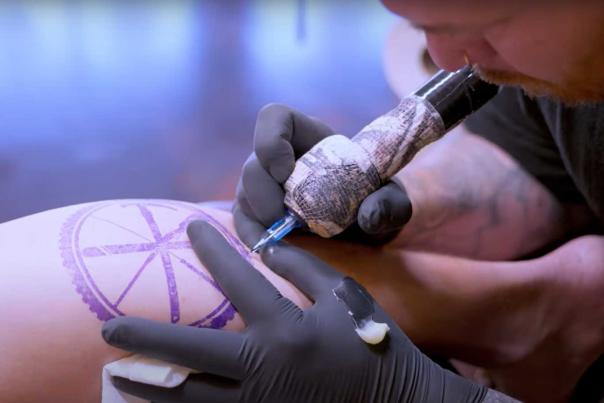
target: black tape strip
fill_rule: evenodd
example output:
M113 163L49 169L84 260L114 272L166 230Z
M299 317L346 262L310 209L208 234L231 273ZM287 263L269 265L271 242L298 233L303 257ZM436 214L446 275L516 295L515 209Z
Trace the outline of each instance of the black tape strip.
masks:
M344 277L339 285L332 290L337 299L342 302L347 306L349 312L357 327L362 327L364 322L371 319L374 312L374 300L364 287L350 277Z

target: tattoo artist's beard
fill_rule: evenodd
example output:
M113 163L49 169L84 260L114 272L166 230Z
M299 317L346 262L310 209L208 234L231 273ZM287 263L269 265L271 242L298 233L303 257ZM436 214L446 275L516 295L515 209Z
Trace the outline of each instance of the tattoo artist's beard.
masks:
M604 83L589 81L597 75L582 72L577 72L570 76L564 84L559 84L534 78L523 74L492 70L482 69L476 65L475 69L483 79L489 82L501 85L520 86L528 96L535 97L545 96L555 98L567 104L572 105L593 102L600 102L604 101Z

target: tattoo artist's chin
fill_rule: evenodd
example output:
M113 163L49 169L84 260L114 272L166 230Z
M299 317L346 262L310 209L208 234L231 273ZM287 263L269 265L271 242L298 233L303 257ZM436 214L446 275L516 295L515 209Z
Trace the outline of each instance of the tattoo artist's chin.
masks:
M531 77L520 73L486 69L475 65L474 69L485 81L500 85L515 86L520 87L528 96L533 98L542 97L549 97L560 101L571 106L589 103L604 101L604 86L600 83L595 83L585 79L577 80L571 78L562 84L547 81Z

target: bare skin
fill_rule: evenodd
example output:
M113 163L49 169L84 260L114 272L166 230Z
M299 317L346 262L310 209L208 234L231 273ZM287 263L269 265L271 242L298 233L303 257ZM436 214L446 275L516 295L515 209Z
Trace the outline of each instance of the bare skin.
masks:
M527 401L544 402L565 401L579 377L592 361L599 357L604 349L601 336L603 331L601 291L604 287L604 238L599 236L587 236L573 240L545 258L545 270L549 270L550 280L547 285L552 303L543 321L544 328L549 329L548 334L536 343L522 356L512 362L491 368L489 374L499 389L512 393Z

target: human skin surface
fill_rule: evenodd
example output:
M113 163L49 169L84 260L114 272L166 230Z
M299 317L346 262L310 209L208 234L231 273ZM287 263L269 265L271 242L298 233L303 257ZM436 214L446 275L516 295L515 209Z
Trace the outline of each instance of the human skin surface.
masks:
M0 396L6 402L76 402L98 402L100 398L100 370L104 364L124 356L124 352L110 347L103 342L100 333L102 322L118 315L130 315L181 324L189 324L234 330L243 328L244 324L191 250L186 234L186 223L192 219L203 219L211 222L225 234L280 291L301 306L308 306L308 300L289 283L275 275L260 264L257 255L248 254L231 232L228 213L173 201L125 200L67 207L33 215L0 225L0 242L4 257L1 300L5 309L0 337Z
M0 225L2 288L0 299L5 309L0 337L0 395L5 402L99 402L101 366L127 354L105 344L99 334L103 321L120 313L180 324L194 324L240 331L245 325L236 313L231 319L226 305L214 312L225 300L213 283L188 246L184 229L190 219L203 219L211 222L286 296L304 308L311 303L290 284L267 269L255 255L249 255L235 237L230 213L205 206L173 201L153 200L120 200L65 207L29 216ZM604 271L597 268L576 279L565 269L582 261L604 261L594 247L602 244L600 237L586 237L538 259L513 263L486 262L427 253L405 252L396 247L372 248L337 240L324 240L311 236L293 236L292 241L316 254L339 270L362 282L417 345L431 351L459 358L492 369L492 375L513 394L522 396L535 388L534 382L523 384L522 370L543 370L540 387L552 390L546 401L553 401L568 392L575 378L594 357L593 334L583 332L589 323L574 321L572 332L562 325L571 320L576 309L589 309L603 317L595 301L586 297L572 310L566 303L572 292L583 292L604 283ZM551 341L572 335L575 330L587 339L573 345L576 350L560 351L551 348ZM546 368L568 359L568 354L575 358L563 371L548 372Z

